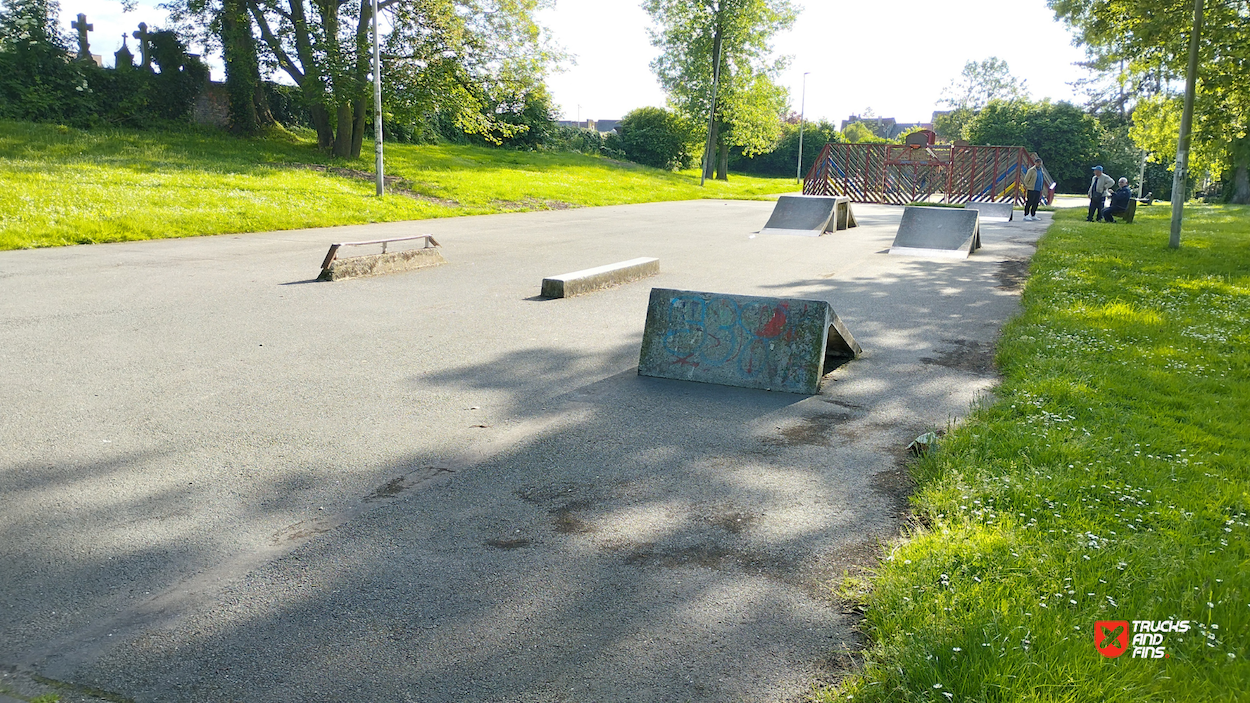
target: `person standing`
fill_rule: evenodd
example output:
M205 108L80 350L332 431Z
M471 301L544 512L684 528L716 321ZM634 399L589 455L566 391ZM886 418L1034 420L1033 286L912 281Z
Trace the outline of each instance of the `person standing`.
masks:
M1102 221L1102 213L1104 206L1106 193L1116 182L1104 173L1101 165L1093 167L1094 175L1089 189L1090 203L1087 217L1087 221Z
M1036 221L1040 219L1036 214L1045 185L1044 178L1043 161L1039 156L1026 173L1023 180L1023 184L1026 190L1025 212L1023 220L1028 221Z
M1118 186L1116 190L1112 192L1109 205L1106 209L1102 211L1102 219L1108 223L1115 223L1113 215L1125 213L1133 196L1132 191L1129 186L1127 178L1121 177L1118 181Z

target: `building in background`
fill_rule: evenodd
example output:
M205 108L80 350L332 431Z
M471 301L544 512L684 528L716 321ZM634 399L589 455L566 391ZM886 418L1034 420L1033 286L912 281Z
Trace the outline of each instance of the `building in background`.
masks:
M877 137L893 140L907 130L915 128L933 129L932 123L898 123L894 117L863 117L856 115L852 115L847 119L842 121L840 130L844 131L852 123L859 122L870 129Z
M588 119L577 121L560 120L556 122L557 126L572 127L583 129L593 129L603 134L617 131L620 123L620 119L605 119L601 120Z

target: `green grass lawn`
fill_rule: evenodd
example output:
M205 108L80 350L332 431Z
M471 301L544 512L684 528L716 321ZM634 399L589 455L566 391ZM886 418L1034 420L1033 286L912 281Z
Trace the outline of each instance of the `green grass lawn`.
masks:
M1085 223L1083 211L1060 211L1033 261L1020 316L1004 328L997 356L1004 378L995 398L943 438L939 450L914 465L916 532L889 554L874 574L842 582L843 595L863 605L870 644L857 674L816 697L824 701L1250 701L1250 569L1247 528L1250 516L1250 208L1189 206L1181 250L1166 249L1170 211L1166 205L1139 209L1136 225ZM1188 633L1163 635L1166 658L1102 657L1095 648L1095 621L1132 620L1190 620Z
M260 139L240 139L212 130L174 132L105 130L83 131L63 127L0 121L0 187L5 193L0 210L0 249L287 229L578 206L592 206L703 198L757 198L798 189L791 179L770 179L735 175L727 182L711 181L701 189L696 172L673 173L579 154L513 151L466 146L387 145L387 173L401 178L405 189L424 198L398 194L375 198L372 180L310 169L310 165L373 173L372 143L366 144L360 160L335 160L315 148L314 142L283 133Z

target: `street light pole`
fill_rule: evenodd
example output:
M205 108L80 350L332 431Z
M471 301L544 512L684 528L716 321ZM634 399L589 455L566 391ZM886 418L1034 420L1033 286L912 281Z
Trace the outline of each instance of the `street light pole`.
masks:
M375 124L375 161L376 183L376 195L381 197L384 193L383 133L380 67L380 51L378 17L378 0L372 0L373 57Z
M805 105L805 85L806 77L811 72L803 72L802 83L800 122L800 133L798 155L796 170L796 183L800 182L802 178L802 172L801 168L802 164L804 133L805 121L804 117Z

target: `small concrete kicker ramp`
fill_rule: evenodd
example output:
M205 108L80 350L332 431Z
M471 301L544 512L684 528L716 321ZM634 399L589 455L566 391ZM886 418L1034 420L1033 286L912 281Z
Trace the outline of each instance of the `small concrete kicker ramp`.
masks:
M1011 202L968 202L963 205L967 209L973 209L977 210L982 218L991 217L1001 218L1007 221L1013 221L1014 207Z
M949 208L917 206L906 206L897 233L889 252L891 254L953 258L966 258L981 246L979 235L979 213L973 209Z
M827 367L857 356L863 351L826 301L721 294L653 288L650 297L639 363L639 375L815 395Z
M844 196L784 195L779 198L771 216L761 233L807 236L820 236L829 231L841 230L857 226L851 207L850 199Z

